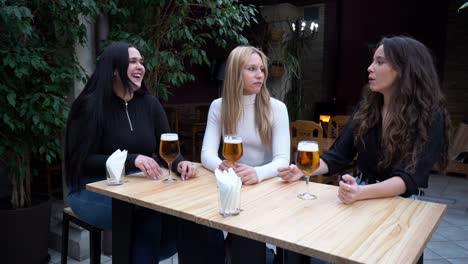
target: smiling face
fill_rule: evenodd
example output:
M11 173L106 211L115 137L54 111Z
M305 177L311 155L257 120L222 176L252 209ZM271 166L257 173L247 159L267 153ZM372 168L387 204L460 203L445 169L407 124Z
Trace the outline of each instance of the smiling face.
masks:
M396 82L399 77L399 73L388 61L385 56L384 50L384 46L380 45L374 54L372 63L368 68L368 72L369 86L372 91L381 93L385 95L389 95L394 92Z
M244 87L243 94L246 95L258 94L262 88L265 76L265 66L259 54L253 53L245 64L242 69L242 76L244 83Z
M145 68L143 64L143 59L140 53L137 49L133 47L129 47L128 49L129 57L129 63L127 71L127 74L129 79L135 86L134 90L140 88L142 83L145 72Z

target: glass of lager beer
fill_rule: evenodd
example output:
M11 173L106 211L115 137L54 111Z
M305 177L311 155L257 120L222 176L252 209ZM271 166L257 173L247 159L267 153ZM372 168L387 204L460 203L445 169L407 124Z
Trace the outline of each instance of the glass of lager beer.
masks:
M240 136L236 135L225 135L223 141L223 157L234 164L242 157L243 153L243 148L242 139Z
M303 173L306 179L307 191L303 193L298 194L298 197L305 200L312 200L317 198L317 196L311 193L310 190L309 179L313 172L319 167L320 162L319 149L319 144L315 141L300 141L298 144L296 160L296 165Z
M172 183L176 181L176 179L171 177L171 173L172 163L177 157L180 151L179 146L178 135L174 133L166 133L161 135L159 150L159 153L162 158L167 162L168 166L169 176L162 181L165 183Z

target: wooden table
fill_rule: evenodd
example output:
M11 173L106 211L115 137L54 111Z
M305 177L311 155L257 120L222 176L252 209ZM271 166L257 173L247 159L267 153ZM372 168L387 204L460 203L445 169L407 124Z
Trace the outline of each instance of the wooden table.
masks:
M297 194L306 188L304 182L286 183L277 177L252 186L242 186L241 205L243 212L238 216L223 218L218 211L218 195L214 174L197 164L199 171L198 177L188 181L179 181L174 184L165 184L160 181L154 181L138 176L127 176L122 186L108 186L105 181L88 184L86 189L113 197L113 263L129 263L131 215L133 205L142 206L204 225L234 233L242 236L276 245L280 247L335 263L413 263L417 261L426 246L446 209L446 205L397 197L362 201L349 205L342 204L337 197L337 186L312 183L311 190L319 196L317 200L305 201L297 198Z

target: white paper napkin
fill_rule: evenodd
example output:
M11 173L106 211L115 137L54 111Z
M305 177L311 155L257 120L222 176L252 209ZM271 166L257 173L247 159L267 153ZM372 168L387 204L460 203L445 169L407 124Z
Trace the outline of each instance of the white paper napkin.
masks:
M222 171L218 169L215 170L215 175L216 175L220 198L220 213L224 215L235 215L239 213L240 209L240 194L242 183L240 178L235 173L231 167L228 171Z
M106 168L108 172L110 178L116 181L116 182L120 182L122 174L124 168L127 155L127 150L122 150L118 149L107 159L106 164Z

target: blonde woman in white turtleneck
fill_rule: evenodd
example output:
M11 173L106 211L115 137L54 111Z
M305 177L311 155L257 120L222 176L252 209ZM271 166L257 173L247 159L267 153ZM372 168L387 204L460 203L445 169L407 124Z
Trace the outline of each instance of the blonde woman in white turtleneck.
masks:
M213 101L210 107L202 149L201 158L203 166L213 171L217 168L225 170L231 167L241 179L243 184L255 184L278 175L278 168L289 165L290 138L289 131L289 122L287 108L282 102L270 97L269 93L265 85L268 73L266 56L259 50L253 47L245 46L240 46L231 51L226 63L225 75L222 98ZM231 234L231 264L243 263L265 263L266 259L264 243ZM218 155L218 150L222 140L222 136L227 134L236 134L242 136L243 146L243 156L235 165L226 160L222 160Z
M253 47L242 46L234 49L229 55L226 65L224 85L222 98L213 101L210 107L205 135L204 137L201 155L202 165L211 170L233 168L244 184L254 184L278 175L277 169L289 164L290 139L289 130L289 122L287 109L283 103L271 97L265 85L268 74L266 56L259 50ZM234 166L229 161L219 159L218 150L224 134L236 134L241 136L243 141L243 156Z

